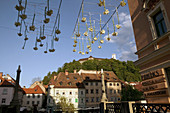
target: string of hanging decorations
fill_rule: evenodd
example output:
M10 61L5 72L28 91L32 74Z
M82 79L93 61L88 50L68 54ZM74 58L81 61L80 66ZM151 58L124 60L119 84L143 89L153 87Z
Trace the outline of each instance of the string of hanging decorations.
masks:
M32 49L36 51L40 48L44 47L44 53L53 52L55 51L54 43L59 41L59 35L61 32L59 27L60 25L60 10L62 2L62 0L61 0L57 2L56 1L54 2L60 4L58 5L58 9L56 9L56 5L57 5L56 3L55 6L50 5L52 1L53 0L41 0L36 2L33 0L29 0L29 2L26 0L18 0L18 4L15 7L18 13L17 14L17 21L15 22L15 26L19 28L19 32L17 33L19 37L24 37L24 44L22 48L23 49L25 49L26 45L26 42L34 37L35 37L35 45ZM51 44L51 49L50 46L47 45ZM45 48L44 46L45 44Z
M71 39L72 38L74 39L73 48L73 52L78 52L78 53L83 55L85 54L89 54L89 52L92 52L92 45L96 45L97 44L99 49L101 49L104 42L104 36L106 40L109 41L111 40L111 36L117 36L118 34L117 30L121 29L120 21L119 18L119 14L118 10L120 7L124 7L126 4L124 0L118 1L116 2L118 3L116 8L115 6L113 11L113 6L110 10L109 8L110 6L115 5L113 0L99 0L99 3L98 2L96 3L86 0L86 2L83 1L85 0L82 0L82 1L78 15L73 32ZM84 44L84 39L87 42L85 43ZM89 6L92 5L94 6ZM106 33L106 36L103 35L105 35Z

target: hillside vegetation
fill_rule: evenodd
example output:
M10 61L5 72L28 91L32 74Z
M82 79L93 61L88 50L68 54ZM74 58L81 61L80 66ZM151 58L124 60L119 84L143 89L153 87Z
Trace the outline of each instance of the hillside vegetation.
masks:
M66 68L68 72L73 73L74 70L76 69L78 72L80 69L89 70L98 70L98 71L102 69L105 71L113 71L118 77L121 80L130 82L141 81L141 78L139 72L139 68L135 66L133 62L131 61L126 61L128 62L122 61L121 61L113 59L105 59L100 61L96 60L90 60L86 61L82 64L78 61L73 60L73 61L69 63L65 63L62 67L59 67L57 72L55 72L55 71L51 73L50 71L47 75L47 76L44 77L43 82L44 84L48 84L48 83L53 75L57 75L60 72L65 72Z

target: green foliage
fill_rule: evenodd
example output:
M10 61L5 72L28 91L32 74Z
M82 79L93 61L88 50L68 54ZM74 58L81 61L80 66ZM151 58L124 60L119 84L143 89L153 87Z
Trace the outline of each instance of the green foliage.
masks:
M78 61L73 60L72 62L66 63L62 66L64 67L59 67L57 72L53 72L51 75L50 71L47 76L45 76L43 80L44 84L48 84L52 76L56 75L60 72L64 72L66 70L71 73L74 72L75 68L78 72L80 69L89 70L98 70L98 71L102 69L105 71L113 71L118 77L121 80L130 82L141 81L141 77L139 73L139 68L136 67L132 61L126 61L128 62L122 61L121 61L113 59L104 59L100 61L98 60L88 60L82 63L82 64Z
M60 101L57 103L57 107L61 109L63 111L61 112L66 112L67 111L69 113L74 113L74 108L75 110L74 106L75 105L66 101L68 100L64 97L60 97Z
M133 87L129 85L127 87L123 88L121 92L122 98L121 100L124 101L136 101L144 99L143 98L143 93L137 90L138 89L133 89Z

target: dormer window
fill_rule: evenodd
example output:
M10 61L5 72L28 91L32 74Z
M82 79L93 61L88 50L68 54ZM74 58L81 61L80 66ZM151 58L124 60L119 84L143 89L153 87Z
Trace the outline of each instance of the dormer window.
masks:
M59 82L60 85L64 84L62 83L64 82Z
M86 77L86 80L89 80L89 77Z
M72 83L71 82L68 83L71 87Z
M77 77L74 77L75 80L77 80Z

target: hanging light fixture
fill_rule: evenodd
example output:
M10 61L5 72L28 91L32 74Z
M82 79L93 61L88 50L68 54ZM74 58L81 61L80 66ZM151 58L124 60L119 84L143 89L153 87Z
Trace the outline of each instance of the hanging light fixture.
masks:
M125 0L122 0L120 3L121 6L123 7L127 4L123 1Z
M103 14L105 15L109 14L109 10L107 9L106 8L105 4L105 0L103 0L104 7L104 11Z
M37 50L38 50L37 43L37 41L38 37L36 37L35 47L32 49Z
M48 43L46 41L46 51L45 49L44 53L47 53L48 47Z
M34 22L35 18L35 12L33 18L32 22L32 26L30 26L30 30L33 31L35 30Z
M115 32L115 28L114 19L112 16L112 20L114 31L112 34L112 36L117 36L118 34L119 33Z
M107 25L108 37L106 38L108 42L109 41L112 39L109 37L109 28L108 23Z
M88 29L87 20L86 23L86 30L83 35L86 36L88 36Z
M105 30L103 28L102 30L101 23L101 13L100 15L100 34L105 34Z
M60 20L60 15L59 13L58 22L58 26L55 32L56 34L60 34L62 32L59 30Z
M122 27L119 25L120 24L119 19L119 17L117 7L116 8L116 15L117 13L118 24L116 26L118 30L119 29Z
M19 6L17 5L15 6L16 10L21 11L24 9L24 6L21 5L22 1L23 0L19 0Z
M76 33L76 37L80 37L80 32L79 34L80 27L79 18L78 21L78 32Z
M49 0L47 0L47 6L48 10L46 14L49 16L51 16L53 14L53 10L49 10Z
M94 37L95 35L94 40L95 41L97 41L96 33L95 28L95 20L93 21L94 23Z
M45 15L44 23L49 23L50 19L51 18L46 18L46 14L47 16L46 11L47 7L45 7L45 12L44 17Z
M39 38L42 40L46 39L46 36L44 35L45 25L43 23L43 32L41 37Z
M19 17L20 11L18 11L17 23L16 21L15 24L16 28L17 27L21 25L21 23L19 21Z
M18 34L18 36L22 36L21 29L22 31L22 19L21 21L20 30Z
M98 6L100 6L100 7L104 5L104 2L100 0L99 1Z
M28 40L27 33L26 35L27 27L26 25L25 27L25 36L24 40Z
M82 4L82 18L81 22L85 22L86 21L86 17L83 16L84 4Z
M89 11L89 18L90 24L90 28L88 28L90 32L93 32L93 29L91 21L91 15Z
M23 20L27 18L27 15L25 13L26 12L27 0L25 0L25 4L24 13L19 16L22 18L20 19L24 19ZM21 13L22 13L22 12L21 11Z
M40 35L38 39L37 37L37 42L41 42L41 39L40 38L42 34L41 32L42 30L41 29L41 25L40 28ZM38 33L37 34L38 36Z
M80 38L79 40L79 52L77 53L81 54L82 53L81 50Z

